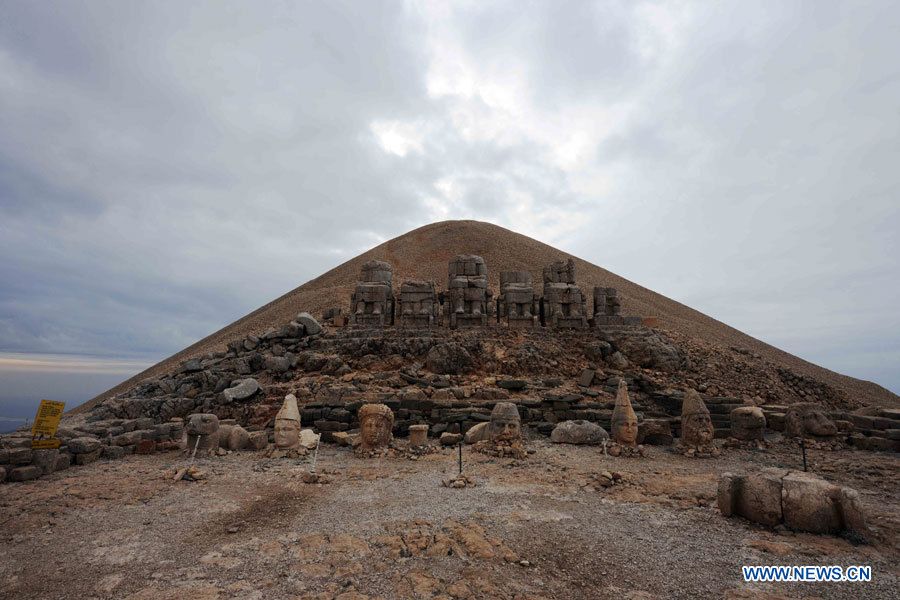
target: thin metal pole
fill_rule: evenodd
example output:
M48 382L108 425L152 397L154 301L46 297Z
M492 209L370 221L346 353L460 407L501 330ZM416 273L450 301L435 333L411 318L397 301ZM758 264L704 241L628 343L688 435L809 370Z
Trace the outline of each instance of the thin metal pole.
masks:
M463 468L462 463L462 442L458 442L458 463L459 473L461 476Z

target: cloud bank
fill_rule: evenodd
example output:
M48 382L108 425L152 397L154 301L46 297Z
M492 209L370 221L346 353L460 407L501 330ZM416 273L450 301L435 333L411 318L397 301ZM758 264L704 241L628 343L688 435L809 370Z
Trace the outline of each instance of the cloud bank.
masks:
M492 221L569 251L823 366L900 390L900 241L900 112L900 40L893 31L900 14L897 3L515 2L369 2L327 3L131 2L31 3L0 3L0 335L0 352L88 355L142 360L165 357L374 244L431 221L458 217Z

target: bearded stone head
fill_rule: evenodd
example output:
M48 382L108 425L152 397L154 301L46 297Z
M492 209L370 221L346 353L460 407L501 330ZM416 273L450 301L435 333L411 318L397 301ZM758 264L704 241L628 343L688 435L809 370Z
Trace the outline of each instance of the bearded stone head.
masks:
M521 439L521 419L517 408L515 404L507 402L501 402L496 404L492 411L489 426L489 437L492 442L511 442Z
M692 389L687 389L683 403L681 419L682 433L682 440L686 445L697 446L707 445L711 443L714 437L714 430L709 411L698 392Z
M389 407L383 404L366 404L359 409L358 414L360 422L360 447L367 450L386 447L391 443L394 418L393 413Z

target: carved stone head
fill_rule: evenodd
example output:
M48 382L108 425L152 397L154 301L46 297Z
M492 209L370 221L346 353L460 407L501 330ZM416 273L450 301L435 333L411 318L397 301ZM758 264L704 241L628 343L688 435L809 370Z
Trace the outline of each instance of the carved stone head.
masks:
M714 430L709 411L698 392L692 389L687 389L683 402L681 420L683 443L690 446L700 446L710 444L714 437Z
M618 443L627 446L636 446L638 435L638 425L637 416L632 407L628 394L626 381L620 378L619 381L615 405L611 420L611 427L613 440Z
M492 410L489 426L489 439L493 442L512 442L521 439L521 419L517 408L515 404L507 402L498 402Z
M281 449L293 449L299 447L300 443L300 438L301 420L296 398L293 394L289 394L285 399L282 407L276 416L275 421L274 437L275 447Z
M391 443L394 418L393 413L389 407L383 404L365 404L357 411L360 422L360 447L367 450L387 447Z
M790 407L785 418L785 429L790 436L799 437L810 435L820 437L829 437L838 434L837 425L826 415L820 406L810 403L800 403Z

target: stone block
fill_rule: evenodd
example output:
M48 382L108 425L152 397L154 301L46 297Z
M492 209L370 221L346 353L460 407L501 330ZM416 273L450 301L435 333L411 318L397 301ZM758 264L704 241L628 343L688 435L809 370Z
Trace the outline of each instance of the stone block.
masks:
M784 515L784 523L789 529L814 533L839 533L842 529L842 515L833 498L836 486L809 473L793 472L782 478L783 490L781 498Z
M154 453L156 449L156 442L151 439L140 439L135 446L135 454L144 455L148 455Z
M33 451L29 448L24 448L21 447L17 448L10 448L8 451L8 463L12 466L27 465L32 463Z
M86 465L96 461L100 458L101 454L101 448L99 447L94 450L94 451L76 454L75 456L76 464L79 465Z
M56 466L59 454L59 450L55 449L35 449L32 453L32 459L33 465L41 469L43 475L47 475L52 473L56 470Z
M584 387L589 387L592 385L595 373L595 369L584 369L581 373L578 381L578 385Z
M66 469L70 467L73 459L73 455L68 452L59 452L56 462L55 471L61 471Z
M265 431L254 431L249 433L248 448L255 450L262 450L266 448L268 444L268 433Z
M137 445L143 438L143 432L135 430L136 431L127 432L115 437L112 441L113 445L122 446Z
M103 446L101 450L101 457L108 459L120 459L125 455L125 451L124 447L118 446Z
M10 482L21 482L39 478L43 473L42 469L36 465L28 465L26 466L20 466L12 468L7 475Z

